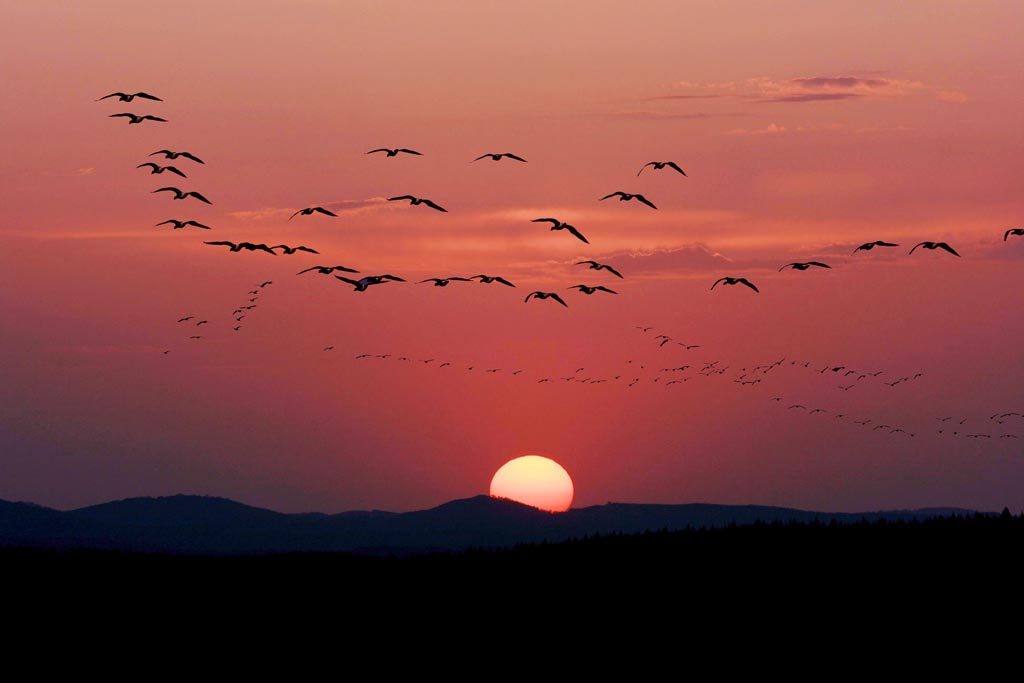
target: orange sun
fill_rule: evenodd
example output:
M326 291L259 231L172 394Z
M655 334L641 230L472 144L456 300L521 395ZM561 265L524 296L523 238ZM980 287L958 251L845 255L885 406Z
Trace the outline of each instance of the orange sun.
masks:
M573 483L567 471L560 465L551 459L534 455L528 455L511 460L502 466L493 476L490 486L490 496L504 498L552 512L563 512L569 509L574 495Z

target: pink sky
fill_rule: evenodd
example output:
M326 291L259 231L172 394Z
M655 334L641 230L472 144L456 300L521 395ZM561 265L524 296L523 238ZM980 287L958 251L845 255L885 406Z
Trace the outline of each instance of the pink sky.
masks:
M836 510L955 505L988 509L1024 507L1024 418L988 419L995 413L1024 412L1021 301L1024 236L1002 240L1005 229L1024 226L1024 81L1019 33L1024 7L1006 2L545 3L281 2L180 2L172 9L103 0L91 3L18 3L5 13L0 52L6 68L0 122L7 133L0 169L4 246L0 259L0 497L67 508L135 495L210 493L280 510L415 509L485 492L492 475L507 459L536 452L561 462L576 482L575 507L614 501L753 503ZM296 272L322 262L408 278L358 294L330 277ZM188 180L133 168L164 147L192 151L208 163L176 162ZM307 244L323 255L232 253L203 239ZM479 273L505 275L517 288L456 282L442 290L414 280ZM263 280L273 280L236 333L230 312ZM529 220L545 215L569 220L589 238L590 246ZM149 192L165 185L200 190L213 206ZM449 213L384 201L406 193L437 200ZM643 193L660 208L597 199L616 190ZM116 90L151 92L164 102L93 100ZM124 111L162 115L169 122L132 125L107 115ZM211 232L150 227L167 218L199 219ZM908 249L922 240L946 240L962 257ZM626 279L572 265L584 257L614 264ZM645 161L675 159L689 177L666 170L636 173ZM825 364L884 374L857 382L822 369ZM709 286L724 275L747 276L762 290ZM522 299L534 289L561 292L570 306ZM732 381L780 358L786 360L751 386ZM417 148L423 157L364 155L380 146ZM509 151L530 161L469 162L481 153ZM878 238L902 245L850 256L854 246ZM287 217L314 204L331 207L340 217ZM777 272L786 263L813 259L833 269ZM609 285L618 296L566 291L577 283ZM657 347L660 333L701 348ZM729 370L706 378L698 370L713 360ZM187 314L211 321L199 329L174 321ZM389 359L354 359L360 353L393 354Z

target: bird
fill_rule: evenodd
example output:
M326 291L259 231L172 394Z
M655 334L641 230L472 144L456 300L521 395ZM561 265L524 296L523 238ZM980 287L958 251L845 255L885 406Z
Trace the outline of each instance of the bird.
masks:
M862 250L869 251L876 247L896 247L900 245L894 243L890 243L879 240L873 242L865 243L857 247L852 253L854 254L858 251Z
M619 278L623 278L623 276L615 269L611 266L606 264L602 264L592 260L584 260L586 261L577 262L576 265L589 264L589 269L599 270L603 269L608 271Z
M510 287L515 287L515 285L502 277L498 276L477 275L471 277L470 280L479 278L481 284L487 284L497 282Z
M282 248L285 254L288 255L294 254L297 251L303 251L314 254L319 254L319 252L311 248L304 246L291 247L287 245L281 244L270 248L273 249Z
M257 286L262 289L266 286L273 284L273 281L264 281Z
M387 157L392 157L396 156L400 153L404 153L416 155L422 155L420 152L405 148L397 148L393 149L385 148L379 148L367 152L364 154L371 154L379 152L386 152Z
M1012 235L1015 236L1024 236L1024 228L1016 228L1007 230L1004 234L1004 241L1007 241L1007 238Z
M534 291L527 295L524 302L528 302L531 298L535 297L538 299L546 299L551 298L567 308L568 306L557 293L550 292Z
M129 94L121 92L115 92L99 98L94 101L101 101L113 97L117 97L120 102L130 102L137 97L139 98L157 101L164 101L160 98L144 92L138 92Z
M620 201L629 201L635 199L640 202L649 206L653 209L657 209L658 208L641 194L631 194L620 191L616 191L601 198L602 201L612 197L618 196Z
M932 250L937 249L942 249L958 257L960 256L952 247L945 242L935 242L925 241L914 246L909 253L911 254L919 247Z
M337 271L353 273L357 273L360 271L339 265L335 266L321 266L317 265L303 270L296 274L300 275L312 271L316 271L321 274L330 274L334 271Z
M750 282L746 278L722 277L713 284L711 288L713 290L717 284L722 283L729 285L742 284L752 289L756 292L759 292L756 286Z
M369 286L373 285L382 284L389 280L405 282L404 279L388 274L364 277L357 281L337 275L335 275L335 278L354 286L356 292L360 292L365 291Z
M194 226L198 228L210 230L210 227L193 220L181 221L174 219L169 219L153 226L156 227L166 224L173 224L173 229L181 229L190 226Z
M786 268L792 267L795 270L799 270L801 271L806 270L812 266L826 268L831 268L831 267L823 263L815 261L809 262L797 262L788 264L779 269L779 273Z
M184 178L188 176L184 173L174 166L170 165L166 166L159 166L157 163L149 162L139 165L135 168L151 167L151 174L160 174L166 171L178 175Z
M445 287L452 281L472 281L468 278L458 277L450 277L448 278L430 278L420 281L419 283L433 282L435 287Z
M500 161L504 156L521 162L526 162L528 161L512 153L488 153L480 156L473 160L474 162L489 157L494 161Z
M228 241L206 241L205 244L212 245L216 245L229 246L231 252L238 252L244 249L251 251L265 251L273 255L277 255L267 244L246 242L235 243Z
M410 200L412 207L420 204L424 204L436 210L443 212L447 212L447 210L435 203L429 199L419 198L409 195L390 197L387 201Z
M602 291L617 295L617 292L608 288L601 286L588 286L583 284L579 284L568 288L571 289L579 289L581 293L591 295L597 291Z
M670 161L661 162L653 161L643 165L637 175L639 176L647 166L654 166L654 170L660 170L667 166L675 170L684 176L688 175L674 162Z
M186 151L179 152L163 149L149 154L148 156L152 156L161 154L165 156L166 159L171 160L177 159L179 157L183 157L204 165L206 165L204 161L191 153Z
M146 120L150 120L160 122L167 122L166 119L150 115L138 115L126 112L110 115L108 117L130 117L129 125L141 123Z
M299 210L292 214L292 216L288 219L289 221L297 215L310 215L316 212L324 214L333 217L337 217L337 214L318 206L316 207L310 207Z
M203 337L200 335L194 335L189 337L191 338L189 339L200 339Z
M585 243L589 244L589 241L573 226L554 218L540 218L536 219L532 219L531 222L549 222L553 224L550 230L566 230Z
M176 321L179 323L192 319L195 317L190 315L179 319Z
M176 193L173 199L180 200L192 196L201 201L208 204L213 204L208 199L198 192L192 191L186 192L174 187L164 187L153 191L150 193L157 193L165 191L170 191Z
M207 320L201 320L197 322L196 325L197 326L204 324L208 324L209 321Z

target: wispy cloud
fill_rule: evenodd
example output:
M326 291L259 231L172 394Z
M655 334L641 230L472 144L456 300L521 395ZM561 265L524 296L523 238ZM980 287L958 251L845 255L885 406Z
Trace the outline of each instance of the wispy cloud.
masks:
M711 271L726 266L734 264L733 260L701 243L696 243L677 247L645 250L625 250L604 255L598 260L609 263L620 270L634 274L661 275Z
M926 87L922 82L876 77L866 77L845 75L835 76L822 76L818 75L783 79L760 77L734 81L697 83L693 82L679 82L676 86L701 92L661 96L653 99L678 99L728 97L755 104L778 103L804 103L901 96Z
M92 175L96 173L96 167L83 167L62 174L67 177L76 177Z
M936 99L943 102L961 104L969 101L969 96L964 92L957 90L941 90L936 93Z
M638 120L671 120L704 119L742 117L747 116L747 114L738 112L714 113L700 112L663 112L640 110L624 111L612 112L606 115L614 118Z
M787 129L774 123L772 123L765 127L752 129L742 128L736 128L725 132L726 135L742 136L747 135L771 135L784 133Z
M385 197L373 197L362 199L348 199L332 200L312 205L321 206L338 214L354 214L377 210L386 207L390 206ZM259 221L283 218L287 220L291 215L305 207L260 207L262 208L229 212L229 216L243 220Z
M792 94L755 100L759 103L771 103L788 102L797 103L821 101L833 101L850 99L863 97L857 93L805 93L801 94Z

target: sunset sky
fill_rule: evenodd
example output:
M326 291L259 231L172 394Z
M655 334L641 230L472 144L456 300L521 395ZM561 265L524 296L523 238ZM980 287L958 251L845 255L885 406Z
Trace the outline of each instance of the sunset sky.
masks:
M746 503L841 511L938 506L1024 509L1024 416L1024 397L1024 237L1003 234L1024 225L1024 3L999 1L477 2L181 1L165 6L135 1L40 2L3 3L0 186L0 498L68 508L139 495L208 494L284 511L415 510L486 492L493 473L510 458L537 453L561 462L576 483L575 507L605 503ZM297 272L320 263L406 278L359 293L330 276ZM232 253L204 239L309 245L321 254ZM517 286L457 282L440 289L418 279L501 274ZM547 215L571 222L591 244L529 220ZM213 205L150 192L165 185L201 191ZM265 280L273 280L240 324L230 314ZM658 208L599 198L619 190L645 194ZM194 152L205 164L146 156L161 148ZM405 194L431 198L448 213L385 199ZM145 161L174 164L188 179L134 168ZM165 101L95 99L114 91L153 93ZM533 290L558 291L570 307L523 298ZM908 250L923 240L949 242L962 258L940 251ZM214 229L152 227L169 218L198 220ZM637 171L649 160L675 160L689 177L668 169ZM575 265L584 258L612 264L625 278ZM739 286L710 286L722 276L747 277L761 293ZM377 147L412 147L423 156L363 154ZM825 261L832 269L778 270L788 262ZM514 152L529 162L477 160L488 152ZM300 208L320 205L339 215L288 217ZM857 245L876 239L901 245L850 254ZM119 111L166 117L130 126ZM580 283L614 288L588 296L566 288Z

